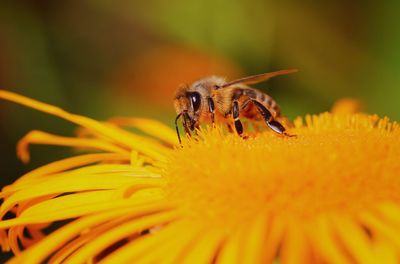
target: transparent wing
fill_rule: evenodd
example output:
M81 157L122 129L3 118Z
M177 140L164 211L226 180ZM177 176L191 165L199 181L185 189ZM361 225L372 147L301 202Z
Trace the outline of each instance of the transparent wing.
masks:
M297 72L299 70L295 69L286 69L288 70L283 70L272 72L255 75L250 76L231 81L221 86L220 87L220 88L224 88L235 84L240 84L238 83L249 85L258 83L269 80L270 78L281 75L284 75Z

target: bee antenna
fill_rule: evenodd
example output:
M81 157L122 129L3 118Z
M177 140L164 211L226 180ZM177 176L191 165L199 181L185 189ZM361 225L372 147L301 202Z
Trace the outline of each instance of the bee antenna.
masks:
M181 139L179 132L178 123L177 123L179 118L182 116L182 113L179 113L176 118L175 121L175 126L177 134L177 135L179 142L180 146L182 144Z

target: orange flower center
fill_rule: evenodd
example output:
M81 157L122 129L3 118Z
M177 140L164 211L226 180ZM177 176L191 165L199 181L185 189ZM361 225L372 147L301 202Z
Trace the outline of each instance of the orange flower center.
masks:
M377 203L383 201L393 201L400 202L400 164L397 159L400 155L400 128L387 121L364 115L343 116L323 114L319 116L307 117L305 126L299 119L291 132L298 136L294 138L283 138L267 131L245 140L235 135L224 135L219 129L200 131L198 141L190 139L185 146L171 154L169 165L165 173L168 184L167 191L168 198L181 205L190 216L204 220L208 217L210 221L226 226L230 224L250 220L262 211L276 215L283 214L293 217L314 217L322 213L331 211L356 212L362 209L371 208Z

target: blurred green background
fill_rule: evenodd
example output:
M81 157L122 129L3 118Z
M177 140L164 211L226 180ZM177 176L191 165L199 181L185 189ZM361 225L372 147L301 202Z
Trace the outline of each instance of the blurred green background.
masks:
M0 86L4 89L16 92L60 106L70 111L99 119L107 119L113 116L140 116L157 118L172 126L174 114L171 102L175 88L181 83L190 82L210 74L217 74L231 78L288 68L299 68L299 73L277 78L257 86L272 95L280 104L285 114L290 117L329 110L334 101L343 97L354 97L363 101L366 111L399 120L400 78L400 28L400 1L298 1L250 0L246 1L206 0L186 1L182 0L112 1L95 0L77 1L0 1ZM0 102L1 185L9 183L24 172L45 163L68 155L68 150L62 148L33 146L33 161L24 166L16 159L15 148L16 141L33 128L63 135L70 135L75 127L56 118L4 102Z

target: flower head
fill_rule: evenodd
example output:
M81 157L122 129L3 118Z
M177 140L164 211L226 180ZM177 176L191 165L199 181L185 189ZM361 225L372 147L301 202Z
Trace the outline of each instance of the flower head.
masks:
M74 263L101 261L107 263L141 262L181 263L270 263L278 259L283 263L397 263L400 259L400 127L386 118L338 111L297 119L291 132L298 137L281 137L269 132L255 133L245 140L233 134L228 134L219 127L201 129L196 137L183 142L183 147L174 147L177 143L174 132L164 125L153 120L130 118L121 118L103 122L72 114L58 108L1 90L0 97L55 115L75 123L81 127L77 137L61 137L34 130L21 140L18 146L18 154L26 162L29 158L27 146L32 143L60 145L86 149L92 152L48 164L23 176L11 185L3 188L1 195L4 201L0 209L1 216L11 211L16 217L0 221L0 240L3 250L13 250L16 254L14 262L67 261ZM148 136L141 136L120 128L129 125L146 132ZM68 221L48 234L49 227L63 220Z

